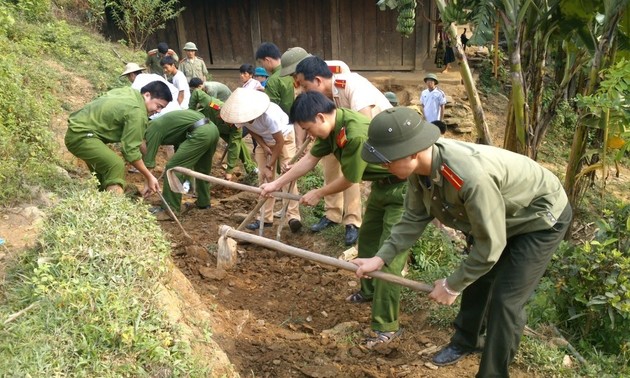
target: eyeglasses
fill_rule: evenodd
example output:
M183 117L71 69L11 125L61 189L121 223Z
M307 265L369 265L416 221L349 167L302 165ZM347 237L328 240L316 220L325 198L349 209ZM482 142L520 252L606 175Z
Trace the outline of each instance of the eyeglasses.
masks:
M365 146L366 147L367 147L368 152L372 153L377 159L379 159L381 164L390 164L391 162L390 160L377 150L377 149L366 142L364 142Z

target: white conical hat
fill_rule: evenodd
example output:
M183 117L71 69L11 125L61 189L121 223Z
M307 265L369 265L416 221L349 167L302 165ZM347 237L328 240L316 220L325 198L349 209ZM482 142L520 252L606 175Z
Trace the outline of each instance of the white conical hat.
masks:
M228 123L245 123L253 120L259 117L268 109L271 102L269 98L264 92L252 89L239 87L233 92L221 108L220 115L223 120Z
M124 76L130 73L141 71L145 70L145 68L138 65L139 64L133 63L127 63L125 67L125 71L119 76Z

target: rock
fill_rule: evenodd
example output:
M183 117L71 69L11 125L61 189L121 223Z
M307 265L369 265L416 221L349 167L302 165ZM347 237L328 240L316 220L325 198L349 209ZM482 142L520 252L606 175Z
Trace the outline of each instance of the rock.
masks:
M424 349L418 352L418 355L427 355L432 354L438 350L439 348L439 347L434 345Z
M32 222L42 219L45 215L41 210L35 206L28 206L24 208L21 210L20 215Z
M333 365L325 365L323 366L306 366L298 369L304 374L309 377L316 378L321 378L336 377L340 375L341 371Z
M364 353L363 352L360 348L356 347L352 347L349 351L350 356L354 357L355 358L359 358L363 357Z
M247 214L239 212L235 212L237 213L232 213L232 215L230 217L231 220L239 224L246 219L247 215Z
M358 286L358 285L357 281L349 281L348 284L348 286L354 288Z
M439 367L430 362L426 362L425 364L424 362L424 366L432 370L437 370L438 368Z
M219 280L217 281L223 280L226 276L227 274L225 270L211 267L200 267L198 270L200 275L204 278L214 280Z
M355 321L348 321L350 322L345 322L335 325L332 329L324 330L319 334L324 338L341 338L354 332L360 328L359 322Z
M564 355L562 363L562 366L566 368L571 368L573 364L573 362L570 356L568 355Z
M568 341L563 338L559 337L554 337L549 340L549 344L553 346L561 347L565 347L568 345Z
M193 244L185 247L185 251L187 256L193 257L195 258L200 262L205 263L210 262L210 256L207 249L202 247L198 245Z

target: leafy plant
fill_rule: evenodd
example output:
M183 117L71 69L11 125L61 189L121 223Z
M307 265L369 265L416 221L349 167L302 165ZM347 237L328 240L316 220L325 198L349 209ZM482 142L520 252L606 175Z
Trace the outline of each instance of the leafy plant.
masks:
M106 7L110 7L112 17L117 26L122 30L130 44L135 50L144 46L150 36L156 31L165 28L166 22L177 17L184 9L183 7L179 8L179 0L106 0Z

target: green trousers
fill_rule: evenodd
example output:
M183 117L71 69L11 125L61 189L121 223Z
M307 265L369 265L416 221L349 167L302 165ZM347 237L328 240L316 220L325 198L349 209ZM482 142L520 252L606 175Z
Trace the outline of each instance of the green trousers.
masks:
M362 224L359 232L358 247L358 258L369 258L374 256L380 247L390 234L392 226L399 221L404 211L403 203L408 183L404 181L396 184L383 184L373 181L367 202ZM361 279L361 291L364 296L372 299L372 309L371 326L373 330L385 332L397 331L399 327L400 294L401 286L377 279ZM383 267L381 271L400 276L408 257L409 252L398 254L389 265Z
M571 207L567 206L552 229L538 231L515 236L507 240L507 244L499 260L490 271L467 287L462 293L460 310L454 322L456 332L450 341L468 349L483 349L477 378L509 377L508 366L516 354L526 322L525 304L534 291L546 269L553 254L564 237L569 225L572 214Z
M220 136L228 145L228 150L226 158L227 162L227 167L226 172L231 173L237 165L237 161L240 159L245 169L246 173L250 173L256 168L256 164L253 159L242 137L242 130L233 126L225 125L221 125L219 128Z
M124 188L125 184L125 161L105 143L96 137L90 137L83 133L74 133L68 130L65 136L65 145L72 154L86 162L88 167L95 175L99 182L99 189L104 190L111 185L119 185Z
M187 168L203 174L209 175L211 172L212 161L219 138L219 132L216 126L212 123L208 123L188 133L185 141L179 145L175 153L166 164L165 171L171 168L178 166ZM163 196L165 200L174 212L179 212L181 204L181 194L172 191L165 175L163 186ZM196 188L197 192L197 206L202 207L210 205L210 199L209 182L202 180L197 180Z

